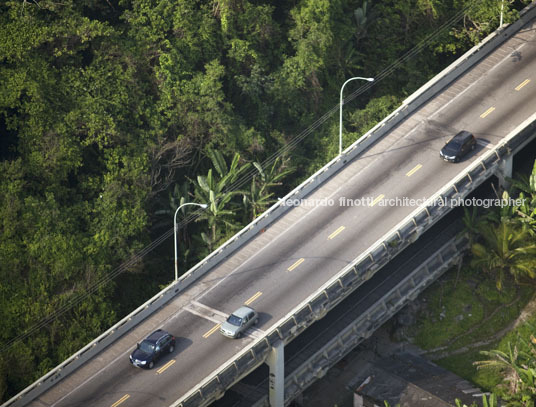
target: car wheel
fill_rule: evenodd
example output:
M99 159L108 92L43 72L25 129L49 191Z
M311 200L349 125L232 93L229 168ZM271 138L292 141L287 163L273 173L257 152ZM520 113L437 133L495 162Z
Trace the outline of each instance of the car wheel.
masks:
M476 148L476 144L473 144L471 148L471 150L474 150Z
M239 339L242 335L241 331L240 333L239 331L235 337L237 339Z
M172 353L174 350L174 345L170 345L169 349L169 353Z
M150 363L149 361L148 368L151 369L154 367L154 363L152 360Z
M259 321L259 320L257 317L254 322L254 325L257 325Z

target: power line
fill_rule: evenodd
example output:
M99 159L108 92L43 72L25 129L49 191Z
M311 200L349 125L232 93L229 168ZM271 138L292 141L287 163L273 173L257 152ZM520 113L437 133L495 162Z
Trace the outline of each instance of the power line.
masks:
M124 272L136 264L149 253L170 237L173 233L172 227L155 240L110 272L101 277L84 291L78 294L52 313L42 319L23 333L8 341L0 348L0 353L7 351L18 342L26 339L34 333L57 319ZM368 90L375 84L389 77L406 62L412 59L429 45L447 29L451 27L459 20L473 7L475 3L471 3L446 21L432 33L418 44L395 61L377 75L374 82L367 82L344 99L344 104L348 103ZM307 128L292 138L282 147L263 161L261 165L262 169L269 167L278 159L294 149L308 136L335 114L339 108L338 103L316 120ZM253 167L223 191L237 191L249 183L258 171ZM198 209L186 217L177 224L177 230L181 229L197 219L203 211Z
M465 15L476 3L472 3L452 16L442 24L432 33L378 74L375 78L374 82L367 82L361 86L343 100L344 105L348 103L364 93L377 83L390 76L406 62L412 59L434 41L438 36L451 27ZM281 148L262 162L260 167L266 168L273 164L276 160L295 148L299 143L324 123L339 110L339 103L330 109L307 128L288 141L286 145ZM227 188L231 191L239 189L248 184L256 173L256 169L251 169Z

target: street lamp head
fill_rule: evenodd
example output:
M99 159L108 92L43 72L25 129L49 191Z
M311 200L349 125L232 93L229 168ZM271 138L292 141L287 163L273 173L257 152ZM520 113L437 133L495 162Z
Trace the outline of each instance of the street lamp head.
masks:
M201 204L193 202L188 202L181 204L176 210L174 216L174 240L175 262L175 281L179 280L178 279L178 267L177 246L177 221L176 223L177 214L182 207L190 205L195 206L201 207L201 208L205 209L209 206L206 204Z
M340 104L339 121L339 156L343 155L342 154L342 117L343 97L343 90L346 84L351 81L354 80L364 80L369 82L373 82L375 78L357 77L353 77L346 80L341 87L340 94L340 101L339 106Z

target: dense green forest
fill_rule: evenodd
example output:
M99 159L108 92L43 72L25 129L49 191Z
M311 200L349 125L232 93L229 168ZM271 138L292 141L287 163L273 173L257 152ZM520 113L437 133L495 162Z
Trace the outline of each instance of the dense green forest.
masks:
M372 88L347 105L344 118L346 146L397 107L401 101L498 25L502 0L295 0L291 1L235 0L205 1L183 0L10 0L0 3L0 311L0 399L6 400L97 336L121 317L173 279L173 239L160 239L173 226L173 213L180 202L210 202L210 209L180 229L180 270L189 268L304 178L336 155L338 122L334 116L303 136L303 131L337 104L341 84L353 75L378 77ZM504 1L505 22L513 21L527 0ZM347 86L349 94L360 85Z

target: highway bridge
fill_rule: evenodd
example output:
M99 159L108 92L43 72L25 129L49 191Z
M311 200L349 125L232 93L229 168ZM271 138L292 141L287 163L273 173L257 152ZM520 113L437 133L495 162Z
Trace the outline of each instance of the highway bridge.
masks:
M441 197L463 198L491 175L511 176L512 155L533 139L536 105L536 60L535 7L529 7L519 22L491 36L429 82L391 115L258 219L180 279L5 405L58 406L200 406L210 404L241 378L265 362L270 365L270 404L280 407L289 401L282 390L285 386L284 347L316 321L326 316L328 312L356 290L371 290L368 281L400 252L448 212L448 208L430 205L432 199ZM177 336L176 351L160 361L153 370L134 369L129 363L128 356L137 342L156 328L162 328ZM261 322L241 339L231 340L218 334L218 327L227 314L246 303L259 311ZM439 159L438 152L448 138L461 129L472 131L479 141L476 150L460 163L450 164ZM450 241L451 248L460 243ZM369 322L368 328L379 325Z

